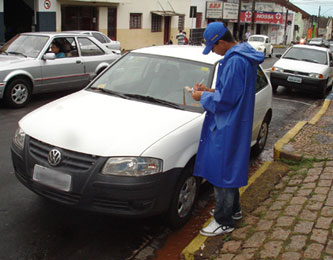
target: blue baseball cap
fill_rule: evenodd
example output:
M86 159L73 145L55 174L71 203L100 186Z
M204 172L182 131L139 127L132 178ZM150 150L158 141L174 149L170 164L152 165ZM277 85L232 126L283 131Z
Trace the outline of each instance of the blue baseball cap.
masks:
M207 55L212 49L214 44L225 34L228 29L223 23L219 22L213 22L209 24L208 25L205 30L203 35L205 39L205 42L206 46L203 52L204 55Z

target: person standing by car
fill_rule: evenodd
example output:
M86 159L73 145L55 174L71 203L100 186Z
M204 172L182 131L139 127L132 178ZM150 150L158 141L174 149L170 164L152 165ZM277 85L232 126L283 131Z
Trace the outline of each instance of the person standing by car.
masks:
M198 83L193 86L192 97L195 101L200 101L206 112L206 116L203 124L200 141L195 164L194 175L204 178L214 186L214 192L216 203L213 221L199 232L205 236L215 236L220 234L232 232L234 228L234 220L242 217L239 199L239 187L247 185L248 181L248 174L251 136L254 113L256 87L257 67L264 59L264 54L256 51L247 43L238 44L234 39L231 33L223 23L213 22L208 25L204 33L206 44L203 54L207 54L211 51L225 57L220 61L215 90Z
M178 45L184 45L185 43L185 37L186 37L182 30L179 30L179 32L176 36L176 38L178 41Z
M54 54L55 53L56 58L64 58L65 56L66 55L62 52L60 52L60 48L61 48L60 44L58 42L54 41L51 45L51 50Z

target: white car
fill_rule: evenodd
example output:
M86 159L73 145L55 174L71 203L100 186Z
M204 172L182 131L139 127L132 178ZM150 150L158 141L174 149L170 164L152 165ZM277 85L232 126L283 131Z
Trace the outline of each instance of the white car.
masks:
M272 57L273 51L273 47L271 43L271 41L269 37L265 35L251 35L248 40L248 43L255 49L260 52L262 52L266 55L269 55L269 57Z
M327 48L307 45L294 45L286 50L279 60L273 65L270 77L273 90L275 93L279 85L289 88L296 89L317 94L321 98L325 97L328 89L333 84L333 63L332 54Z
M194 203L198 193L200 180L192 175L194 163L205 113L199 102L194 101L184 87L203 81L206 86L214 87L220 58L217 54L202 55L203 47L170 45L145 48L129 52L112 65L99 76L85 89L50 103L30 113L20 120L18 129L13 140L12 151L12 159L17 178L30 189L42 196L55 201L78 208L124 216L147 216L165 213L170 224L177 227L185 223L191 215ZM255 111L251 146L256 154L263 150L267 137L269 124L272 117L272 90L268 79L262 68L258 66L258 72Z

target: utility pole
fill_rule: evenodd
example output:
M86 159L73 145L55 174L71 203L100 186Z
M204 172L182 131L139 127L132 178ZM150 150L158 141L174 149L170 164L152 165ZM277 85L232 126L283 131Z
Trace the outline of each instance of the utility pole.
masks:
M287 33L288 19L288 8L286 7L287 8L286 13L285 23L284 34L284 43L286 46L287 42Z
M241 37L240 28L240 24L241 8L242 0L239 0L238 13L238 18L237 29L238 39L236 40L240 41Z
M251 34L255 34L256 32L254 31L255 19L255 7L256 1L254 0L252 0L252 14L251 29Z

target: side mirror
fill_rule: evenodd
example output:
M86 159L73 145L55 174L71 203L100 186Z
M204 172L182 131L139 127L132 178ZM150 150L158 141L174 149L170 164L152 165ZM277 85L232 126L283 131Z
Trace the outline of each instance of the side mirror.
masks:
M276 59L277 58L281 58L282 54L275 54Z
M44 60L55 60L56 58L55 53L46 53L43 57Z

